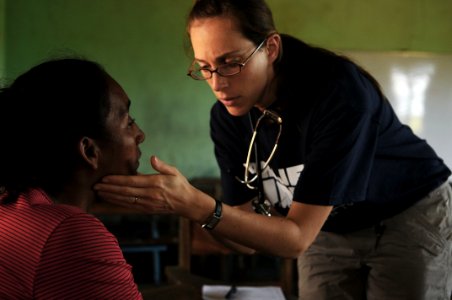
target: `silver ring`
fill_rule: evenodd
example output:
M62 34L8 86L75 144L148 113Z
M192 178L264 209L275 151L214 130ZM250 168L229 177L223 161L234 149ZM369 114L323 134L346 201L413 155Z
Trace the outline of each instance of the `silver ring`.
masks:
M136 195L133 199L132 204L136 204L138 201L139 199Z

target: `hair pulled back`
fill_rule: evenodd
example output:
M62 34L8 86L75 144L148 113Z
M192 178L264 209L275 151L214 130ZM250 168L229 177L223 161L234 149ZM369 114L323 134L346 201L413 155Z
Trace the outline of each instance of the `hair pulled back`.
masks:
M192 24L195 20L220 16L227 16L235 18L242 33L246 38L252 41L257 45L260 43L272 33L275 33L276 31L271 10L266 3L262 0L197 0L194 4L187 18L187 30L188 34Z

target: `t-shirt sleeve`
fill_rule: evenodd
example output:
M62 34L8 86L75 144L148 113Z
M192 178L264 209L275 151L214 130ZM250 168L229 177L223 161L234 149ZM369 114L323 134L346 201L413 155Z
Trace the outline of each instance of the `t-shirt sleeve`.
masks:
M369 84L353 78L338 83L324 102L316 108L311 121L311 126L308 133L310 137L308 151L304 168L294 192L294 200L306 203L326 205L338 205L361 201L365 200L372 168L374 162L378 138L379 124L378 113L384 99L377 99L377 95L374 90L364 85Z
M37 269L34 299L143 299L134 281L130 266L126 262L116 239L105 227L100 221L90 214L78 214L67 218L58 226L49 238L43 251L40 263Z

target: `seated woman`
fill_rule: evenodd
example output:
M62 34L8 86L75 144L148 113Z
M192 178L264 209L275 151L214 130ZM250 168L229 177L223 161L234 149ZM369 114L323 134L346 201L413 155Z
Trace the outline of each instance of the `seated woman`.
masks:
M140 155L139 145L146 138L129 114L130 101L121 86L96 63L80 59L60 59L42 63L20 76L9 86L0 90L0 135L1 139L0 156L0 299L142 299L134 281L130 266L126 262L115 238L98 219L86 212L96 197L91 187L106 174L136 174Z

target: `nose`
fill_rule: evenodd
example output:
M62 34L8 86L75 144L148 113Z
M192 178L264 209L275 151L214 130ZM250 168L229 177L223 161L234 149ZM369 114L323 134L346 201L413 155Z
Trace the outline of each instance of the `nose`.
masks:
M212 76L212 78L210 80L210 84L213 91L220 91L226 87L228 86L228 81L226 77L222 76L217 73L213 73Z
M144 142L145 138L145 133L140 129L142 128L138 127L138 131L136 139L137 144L142 144L140 143Z

